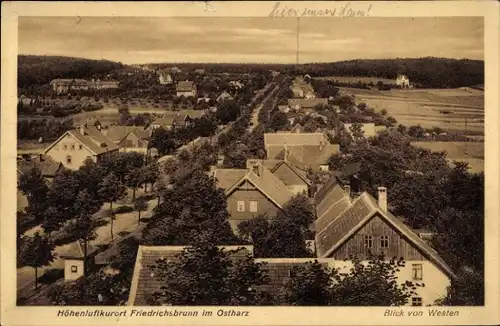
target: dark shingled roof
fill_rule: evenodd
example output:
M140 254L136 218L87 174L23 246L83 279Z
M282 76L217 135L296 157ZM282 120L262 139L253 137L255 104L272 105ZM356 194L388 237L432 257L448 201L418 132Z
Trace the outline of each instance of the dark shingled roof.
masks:
M146 130L142 127L130 126L111 126L108 128L101 131L107 138L116 143L120 142L122 140L130 133L134 133L139 139L146 140L150 138L151 131Z
M65 251L63 253L59 254L59 257L63 259L83 259L84 257L84 246L83 242L79 241L74 241L67 246ZM91 243L87 244L87 257L89 257L97 253L98 249L91 244L89 244Z
M140 245L138 249L133 275L129 298L127 305L142 306L151 305L151 300L154 293L160 290L163 282L155 276L154 269L150 267L155 264L157 260L164 259L174 261L178 260L177 256L188 246L144 246ZM234 254L236 258L244 258L248 254L253 255L253 246L221 246L218 248L223 248L226 250L236 250L239 248L246 248Z
M331 190L324 198L321 202L316 204L316 211L317 219L314 224L316 230L322 230L330 223L334 220L342 213L347 209L350 208L351 202L349 195L343 190L341 186L335 185Z
M383 220L395 229L413 245L417 248L431 261L448 275L455 278L455 275L451 269L438 254L435 250L430 247L427 243L416 235L411 229L389 212L384 212L378 205L375 199L365 191L345 210L337 217L328 223L321 223L321 229L316 229L316 234L315 241L318 257L329 257L351 237L375 216L379 216Z
M248 173L249 169L215 169L214 174L215 179L216 178L217 182L217 186L225 190L231 187Z
M178 92L179 91L191 91L194 85L194 81L179 81L176 88Z
M29 161L23 160L17 160L17 170L22 174L29 172L32 168L36 166L40 170L43 177L54 177L61 167L63 166L61 162L56 162L48 156L43 155L42 159L33 159Z

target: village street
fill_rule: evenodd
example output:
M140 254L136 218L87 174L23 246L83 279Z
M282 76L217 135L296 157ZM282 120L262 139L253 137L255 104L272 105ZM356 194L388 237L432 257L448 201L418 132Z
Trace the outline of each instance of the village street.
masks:
M116 214L113 223L114 242L119 237L121 232L133 232L138 228L136 211L122 214ZM30 267L17 268L17 285L18 293L22 296L29 295L33 289L35 284L34 279L34 269ZM106 224L96 230L97 238L90 243L94 246L105 245L111 242L111 223ZM47 270L54 269L64 269L64 260L57 256L50 265L38 269L38 277L40 278ZM153 199L148 202L148 210L141 213L141 218L149 218L157 204L157 199ZM63 255L69 250L71 243L55 247L54 253L58 256ZM109 215L109 203L105 203L99 212L93 215L97 218ZM31 237L36 231L42 231L41 226L37 226L23 233ZM127 206L127 204L113 204L114 210L121 206ZM110 218L105 218L108 222Z

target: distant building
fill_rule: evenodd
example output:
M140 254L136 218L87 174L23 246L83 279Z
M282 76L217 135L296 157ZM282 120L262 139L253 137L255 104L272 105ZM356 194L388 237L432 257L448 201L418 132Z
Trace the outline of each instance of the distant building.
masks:
M148 149L148 145L151 134L151 130L144 130L143 127L127 126L110 126L109 128L101 130L104 135L120 147L120 152L137 152L145 155L149 154Z
M163 72L159 74L159 81L161 85L169 85L173 84L173 80L172 76L169 73Z
M300 110L309 110L313 109L316 105L328 105L328 99L326 98L302 98L298 99L288 99L288 105L289 105L291 109Z
M67 168L74 170L79 169L87 158L92 159L95 163L119 151L119 146L104 136L98 128L94 126L80 125L77 130L71 130L67 131L58 139L45 150L44 154L50 157L56 162L60 162Z
M322 133L302 133L291 132L287 133L264 133L264 142L268 158L287 160L295 166L303 170L311 169L314 171L328 171L328 159L333 154L339 152L339 144L331 144L326 135Z
M230 80L229 85L232 87L236 89L240 89L244 87L243 83L238 80L235 81L231 81Z
M217 97L216 101L219 103L220 103L226 100L232 100L234 99L233 96L226 91L224 91Z
M187 81L179 81L176 87L176 95L179 96L192 97L196 97L197 93L197 89L196 85L194 81L190 81L186 80Z
M374 123L345 123L344 126L345 130L352 136L352 132L351 127L356 124L359 124L361 127L362 132L363 130L363 136L366 137L372 137L376 136L376 132L375 125Z
M399 74L398 76L397 74L396 85L403 88L410 88L410 82L409 78L405 75L403 74Z
M82 79L55 79L50 82L50 84L54 91L58 94L64 94L69 92L72 90L87 90L89 89L89 85L87 81Z
M194 119L200 118L206 113L201 110L181 110L183 111L169 112L165 113L159 118L153 121L148 129L154 129L162 127L164 129L168 130L179 127L185 127L189 125Z
M119 83L118 81L110 80L96 80L92 79L92 80L88 82L89 88L90 89L94 89L98 90L105 89L115 89L119 87Z
M202 75L206 74L205 73L205 69L199 68L200 69L195 69L195 74Z

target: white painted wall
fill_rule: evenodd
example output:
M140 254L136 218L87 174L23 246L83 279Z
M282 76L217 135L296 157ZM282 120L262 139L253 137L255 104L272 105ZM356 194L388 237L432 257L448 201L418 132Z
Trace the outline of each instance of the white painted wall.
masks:
M77 279L82 276L83 276L84 268L83 260L74 260L68 259L63 262L65 263L64 270L64 275L65 281L72 281ZM76 266L77 270L77 272L72 272L72 266Z

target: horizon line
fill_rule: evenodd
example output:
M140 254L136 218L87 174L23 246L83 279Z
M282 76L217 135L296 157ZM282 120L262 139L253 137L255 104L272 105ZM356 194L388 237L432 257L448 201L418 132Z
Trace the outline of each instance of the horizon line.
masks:
M381 58L373 59L375 58L357 58L334 61L312 61L297 63L292 61L287 63L281 62L215 62L217 61L209 62L198 62L194 61L180 62L174 62L170 61L158 62L130 63L122 63L124 62L103 58L100 59L83 57L78 57L63 55L52 55L30 54L17 54L19 56L58 57L89 60L102 61L108 61L122 64L128 66L166 64L201 64L199 65L205 64L209 65L212 64L216 64L257 65L297 65L320 64L324 64L344 62L360 60L368 61L395 60L407 60L428 59L432 58L435 59L439 59L458 60L456 61L464 60L484 62L485 60L467 58L463 57L461 58L445 57L433 56L405 57Z

